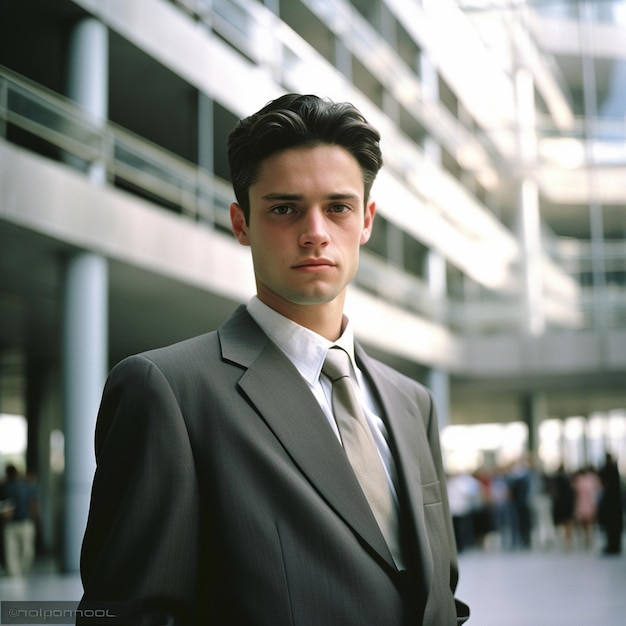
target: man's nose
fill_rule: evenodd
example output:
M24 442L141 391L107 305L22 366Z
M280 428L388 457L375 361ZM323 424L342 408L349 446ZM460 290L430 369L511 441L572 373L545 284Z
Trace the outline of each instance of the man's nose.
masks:
M300 245L305 246L317 246L327 244L329 240L329 236L326 224L326 219L322 210L313 208L306 212L302 222L302 231L300 237Z

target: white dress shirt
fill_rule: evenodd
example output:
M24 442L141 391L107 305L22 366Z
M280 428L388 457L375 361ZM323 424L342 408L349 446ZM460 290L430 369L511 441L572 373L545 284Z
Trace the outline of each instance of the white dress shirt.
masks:
M328 349L335 345L344 349L349 355L360 403L371 430L385 469L394 500L397 507L397 496L394 483L396 478L395 467L388 443L388 436L386 427L380 416L380 410L365 378L357 366L354 355L354 338L352 324L347 320L344 331L339 339L333 343L320 335L290 320L264 304L256 295L248 303L247 310L254 320L275 344L281 349L296 368L308 385L323 411L334 433L341 443L339 431L332 412L331 395L332 384L325 375L321 375L322 368Z

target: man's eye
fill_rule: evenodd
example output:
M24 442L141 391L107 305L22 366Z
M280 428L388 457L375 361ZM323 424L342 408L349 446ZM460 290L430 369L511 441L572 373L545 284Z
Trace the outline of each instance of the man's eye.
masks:
M285 205L280 205L272 207L271 212L280 215L285 215L290 213L293 212L293 208L291 206Z
M330 207L330 211L334 213L345 213L350 211L352 209L347 205L340 204L338 205L333 205Z

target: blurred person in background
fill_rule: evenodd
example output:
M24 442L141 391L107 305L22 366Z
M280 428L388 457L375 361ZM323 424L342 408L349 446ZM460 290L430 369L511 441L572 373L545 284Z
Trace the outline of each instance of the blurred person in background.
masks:
M12 576L20 576L28 572L34 563L36 548L36 519L38 515L38 493L36 484L21 477L15 465L9 464L6 468L6 480L0 489L0 498L3 502L2 512L4 531L4 550L5 566L8 574Z
M552 501L550 491L550 481L545 472L537 473L537 488L534 494L533 499L534 535L534 546L540 549L546 548L553 545L557 542L556 530L554 524L552 514Z
M468 472L459 472L448 477L447 487L450 509L452 516L458 552L462 552L475 545L475 514L482 504L482 484Z
M595 471L590 467L586 467L581 469L573 475L572 481L575 497L574 517L577 528L582 532L583 544L586 549L592 548L596 521L598 504L602 488L599 478Z
M480 494L473 513L474 539L475 545L483 548L487 546L488 539L494 529L493 518L491 511L491 486L492 474L485 468L479 468L473 475L480 485Z
M513 548L527 549L531 547L533 516L532 502L536 486L534 470L529 457L525 456L513 466L509 475L509 485L513 514Z
M574 492L570 475L566 472L565 468L562 464L550 480L550 488L552 500L552 513L554 525L557 530L560 534L564 547L569 550L572 546L574 522Z
M492 518L492 525L499 538L499 544L501 548L507 550L512 549L513 545L513 518L514 514L509 485L507 467L500 467L495 470L490 482L490 492L489 496Z
M599 475L603 490L600 505L600 520L605 536L604 554L611 555L621 554L622 546L623 518L624 514L623 507L621 479L617 463L612 454L606 452L604 465L600 470Z

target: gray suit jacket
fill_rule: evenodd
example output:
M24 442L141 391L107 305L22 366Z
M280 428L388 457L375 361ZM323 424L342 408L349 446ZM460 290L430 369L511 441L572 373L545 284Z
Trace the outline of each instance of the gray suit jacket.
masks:
M141 623L142 615L173 615L179 624L233 624L277 626L454 625L464 609L452 596L457 582L456 553L447 502L435 411L427 389L367 356L357 344L355 355L383 407L398 473L404 548L408 564L407 572L398 572L342 449L316 401L296 369L241 307L219 330L172 346L125 359L112 370L105 388L96 429L97 468L80 566L85 590L83 602L123 602L115 607L126 614L123 623Z

